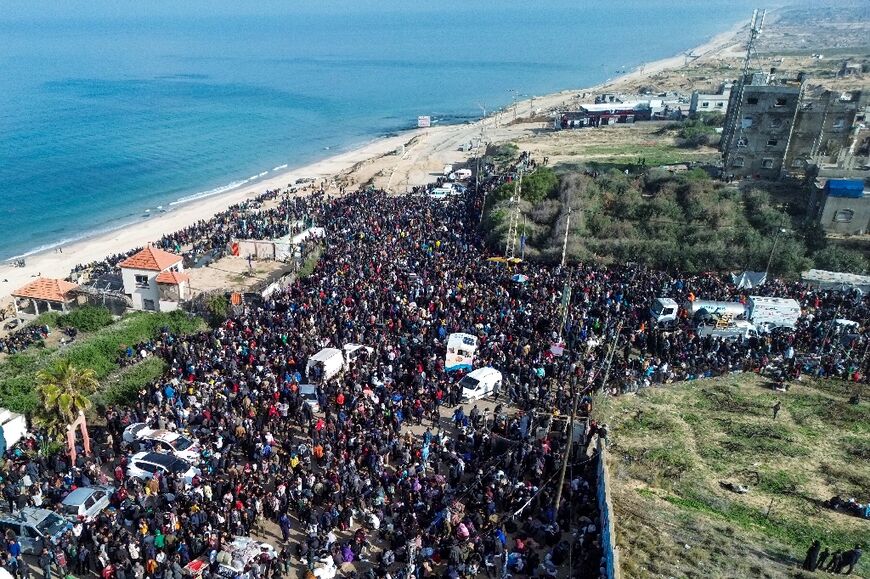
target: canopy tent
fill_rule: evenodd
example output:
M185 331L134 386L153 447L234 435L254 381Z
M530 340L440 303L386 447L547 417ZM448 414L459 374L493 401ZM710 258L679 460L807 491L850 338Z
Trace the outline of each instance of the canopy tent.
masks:
M767 274L766 272L759 272L745 271L738 274L731 274L732 281L738 289L749 289L763 285L765 283Z

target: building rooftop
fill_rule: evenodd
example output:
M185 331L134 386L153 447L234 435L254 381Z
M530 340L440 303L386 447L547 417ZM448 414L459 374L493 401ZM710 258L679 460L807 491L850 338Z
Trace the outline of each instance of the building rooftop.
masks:
M124 268L157 271L162 271L184 260L181 256L158 249L152 246L148 246L120 263L119 267Z
M156 278L156 282L159 283L174 285L178 285L185 282L189 282L190 279L188 275L184 273L171 271L162 271Z
M76 284L63 280L48 278L39 278L12 292L12 296L16 297L29 298L53 302L58 302L62 303L67 301L69 292L78 287Z

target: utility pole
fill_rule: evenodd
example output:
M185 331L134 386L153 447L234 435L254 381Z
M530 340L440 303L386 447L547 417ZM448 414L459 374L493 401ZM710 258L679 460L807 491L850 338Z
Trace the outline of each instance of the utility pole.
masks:
M478 103L478 107L482 109L483 115L481 122L481 131L476 150L475 190L478 194L480 190L480 169L481 155L486 153L485 135L487 116L485 106ZM484 190L479 223L482 223L485 214L486 196L487 192ZM481 147L483 147L483 151L481 151Z
M505 257L512 260L515 256L517 230L519 213L520 211L519 207L521 198L521 188L523 169L518 167L517 172L517 178L515 182L514 193L511 199L512 209L509 224L508 237L505 250Z
M573 441L574 424L576 413L578 396L575 388L572 386L572 393L573 397L572 406L568 427L568 438L565 446L563 459L554 504L554 512L556 517L558 517L558 511L561 500L562 493Z
M566 263L567 246L569 231L572 210L570 205L570 201L569 199L568 213L568 217L567 215L565 230L563 244L563 248L561 260L561 267L564 268Z
M606 387L606 385L609 375L612 359L615 352L622 326L622 320L620 320L617 325L616 330L616 335L615 335L608 354L605 367L605 371L602 383L602 387Z

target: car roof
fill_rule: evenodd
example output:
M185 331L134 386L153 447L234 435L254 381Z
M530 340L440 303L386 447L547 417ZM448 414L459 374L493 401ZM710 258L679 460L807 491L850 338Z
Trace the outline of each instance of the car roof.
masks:
M62 504L75 505L80 504L86 500L89 496L100 489L88 487L79 487L71 492L63 499Z
M316 393L316 386L309 384L300 384L298 387L300 394L311 394Z
M179 460L181 460L170 454L165 454L154 452L145 452L137 454L132 457L132 460L153 463L161 466L168 467Z
M32 525L36 525L52 514L54 514L53 511L46 509L34 507L26 507L19 510L14 514L6 514L0 517L0 521L8 522L23 523Z
M473 371L466 376L468 376L478 380L481 380L485 378L496 374L500 376L501 372L491 367L483 367L485 368L480 368Z
M171 442L177 439L181 436L179 433L166 430L154 430L145 434L144 434L142 438L168 442Z

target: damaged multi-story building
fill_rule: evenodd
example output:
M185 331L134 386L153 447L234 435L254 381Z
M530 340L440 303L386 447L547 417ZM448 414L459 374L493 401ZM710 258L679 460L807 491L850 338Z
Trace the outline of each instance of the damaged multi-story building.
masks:
M867 122L869 100L867 91L833 91L820 86L812 86L805 75L783 75L772 69L769 74L757 72L746 75L731 91L721 143L724 164L723 172L738 178L778 179L786 176L805 177L811 169L837 168L845 170L864 169L870 159L870 133Z

